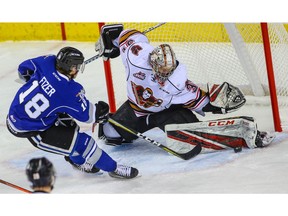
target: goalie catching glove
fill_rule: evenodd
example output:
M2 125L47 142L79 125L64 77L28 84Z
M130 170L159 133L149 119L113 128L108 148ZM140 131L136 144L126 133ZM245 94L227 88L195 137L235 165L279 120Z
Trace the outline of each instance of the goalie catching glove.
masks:
M203 109L204 112L211 112L215 114L224 114L236 111L246 103L246 100L243 93L242 92L239 88L232 85L226 82L224 82L224 83L220 85L215 85L215 83L209 91L209 85L208 87L209 96L210 100L210 103L206 106Z
M106 25L102 26L99 40L96 42L95 47L95 51L99 54L100 58L102 56L104 61L110 60L108 59L110 58L115 58L119 56L120 55L120 51L118 47L113 44L113 40L117 39L123 29L123 25L121 24L113 24L111 25Z

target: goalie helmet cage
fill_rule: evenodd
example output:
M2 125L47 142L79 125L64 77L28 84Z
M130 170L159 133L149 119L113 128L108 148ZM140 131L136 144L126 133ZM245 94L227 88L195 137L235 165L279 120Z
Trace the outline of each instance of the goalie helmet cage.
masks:
M271 106L275 131L282 131L282 127L288 127L287 113L288 101L288 37L286 29L287 26L281 23L170 23L166 24L146 34L152 45L156 46L162 43L169 43L173 48L176 54L177 59L186 65L188 70L188 77L195 83L205 90L207 90L207 83L212 84L220 84L225 81L237 86L242 90L245 95L247 100L247 104L255 104ZM109 103L111 112L115 112L118 107L127 99L126 90L125 69L121 62L121 58L117 58L110 61L104 62ZM123 23L125 29L129 29L134 28L143 32L158 23L131 23ZM99 23L100 28L105 23Z

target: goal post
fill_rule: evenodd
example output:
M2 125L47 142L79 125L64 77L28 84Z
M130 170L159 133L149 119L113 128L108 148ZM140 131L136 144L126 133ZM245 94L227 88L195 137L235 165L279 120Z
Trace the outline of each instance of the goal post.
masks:
M286 128L288 124L287 116L283 117L280 109L287 111L288 105L288 45L287 26L281 23L191 23L178 23L166 23L160 27L146 34L152 45L156 46L162 43L169 43L173 48L176 54L177 59L186 65L188 72L188 77L195 83L207 91L207 83L212 84L221 83L225 81L239 87L244 93L247 98L252 98L251 105L256 101L266 106L270 106L273 113L275 131L281 131L284 123ZM111 83L113 90L109 89L108 97L112 100L115 105L115 110L110 109L111 112L115 112L118 107L127 99L125 69L120 58L110 60L111 68ZM158 24L153 22L131 23L123 23L125 29L130 29L134 28L140 31L143 31ZM265 24L267 28L268 40L263 36ZM270 55L267 51L267 46L270 46ZM274 75L274 84L270 74Z
M274 127L275 131L281 132L282 130L280 117L279 110L277 95L275 81L274 73L272 56L269 36L268 27L267 23L261 23L261 27L262 33L263 42L265 57L266 66L267 70L267 74L269 86L271 102L273 116L274 122Z

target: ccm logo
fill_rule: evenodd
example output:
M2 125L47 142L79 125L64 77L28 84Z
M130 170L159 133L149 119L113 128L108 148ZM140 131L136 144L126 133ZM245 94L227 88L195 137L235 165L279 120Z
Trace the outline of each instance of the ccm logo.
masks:
M234 124L234 120L225 120L221 121L215 121L209 122L208 126L218 126L233 125Z

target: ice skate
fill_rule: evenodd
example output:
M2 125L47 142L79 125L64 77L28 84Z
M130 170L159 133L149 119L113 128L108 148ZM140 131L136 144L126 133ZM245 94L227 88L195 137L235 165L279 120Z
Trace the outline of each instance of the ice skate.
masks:
M258 147L264 147L269 145L274 139L276 135L274 134L276 133L273 133L262 131L263 132L257 131L257 135L255 143L257 146Z
M73 167L75 169L77 169L83 172L90 173L97 173L101 170L99 169L94 166L90 166L90 167L86 165L87 166L83 166L75 164L74 164L68 156L66 156L64 157L66 161L70 163Z
M127 179L131 179L137 176L139 172L138 173L138 169L131 167L123 165L119 165L118 163L116 170L112 172L109 172L109 174L111 177L118 178Z

